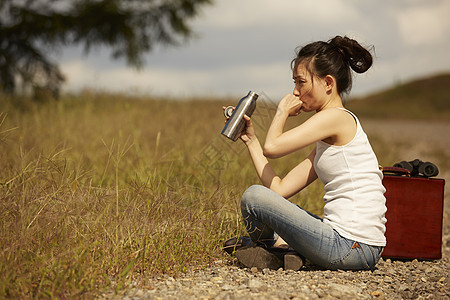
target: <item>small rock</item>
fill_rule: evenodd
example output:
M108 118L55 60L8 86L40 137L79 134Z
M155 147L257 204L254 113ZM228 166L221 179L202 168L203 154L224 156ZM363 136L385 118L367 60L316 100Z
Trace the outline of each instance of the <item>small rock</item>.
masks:
M217 277L212 277L210 280L211 282L218 283L223 281L223 278L219 276L215 276Z
M374 291L370 294L375 297L380 297L382 294L382 292L381 292L377 290L378 291Z
M250 279L248 283L248 288L253 292L258 292L267 290L267 286L261 281L257 279Z

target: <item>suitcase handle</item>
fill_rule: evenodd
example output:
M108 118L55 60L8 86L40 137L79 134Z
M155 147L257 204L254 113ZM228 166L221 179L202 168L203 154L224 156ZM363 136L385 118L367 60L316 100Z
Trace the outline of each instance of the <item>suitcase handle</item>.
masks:
M411 176L411 172L407 169L402 168L398 167L380 167L380 170L384 173L382 174L389 175L405 176L409 177Z

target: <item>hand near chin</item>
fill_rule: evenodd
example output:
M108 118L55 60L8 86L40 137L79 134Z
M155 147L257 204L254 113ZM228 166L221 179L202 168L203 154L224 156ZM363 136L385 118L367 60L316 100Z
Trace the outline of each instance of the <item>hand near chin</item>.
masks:
M297 116L301 111L301 110L303 103L298 97L292 94L288 94L283 97L278 106L278 110L284 113L287 113L289 117L290 116Z

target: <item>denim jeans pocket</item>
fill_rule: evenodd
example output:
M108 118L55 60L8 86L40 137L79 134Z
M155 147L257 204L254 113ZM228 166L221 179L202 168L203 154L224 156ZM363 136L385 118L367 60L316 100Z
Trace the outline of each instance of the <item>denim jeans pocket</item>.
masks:
M339 248L340 255L338 255L336 259L332 260L328 268L332 269L355 270L367 270L372 268L373 263L371 257L367 257L367 250L371 253L369 249L366 249L367 245L362 246L355 241L350 240L343 238L340 243L340 250Z

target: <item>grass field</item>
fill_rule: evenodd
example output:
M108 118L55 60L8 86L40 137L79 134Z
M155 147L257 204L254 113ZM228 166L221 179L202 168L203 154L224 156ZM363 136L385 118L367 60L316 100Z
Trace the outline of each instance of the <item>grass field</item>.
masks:
M144 101L116 96L85 94L76 98L67 97L58 102L39 104L3 98L0 119L0 222L1 226L0 249L0 297L71 297L95 292L105 287L122 288L132 281L144 282L150 276L160 273L175 274L190 267L205 265L222 256L219 246L224 239L242 232L238 202L241 194L247 186L259 182L241 142L232 143L219 135L223 124L222 103L206 101ZM283 170L301 157L291 157L278 165L278 169ZM320 211L319 202L305 205ZM321 188L311 189L315 199L321 192ZM296 200L306 202L307 194Z
M66 96L58 102L32 103L25 99L0 98L0 298L89 297L106 288L122 289L132 282L144 286L147 279L161 273L175 275L189 268L204 266L224 256L219 248L224 239L245 232L240 221L239 202L240 194L249 186L259 182L245 148L240 141L234 143L219 135L223 125L222 104L235 104L237 99L219 101L193 100L182 101L133 99L115 95L85 93L76 97ZM320 215L322 211L322 185L318 181L291 200ZM270 122L274 107L269 104L259 104L253 119L261 140ZM371 140L378 155L384 158L383 164L392 164L397 157L398 148L378 137ZM302 159L311 149L272 162L274 167L281 176ZM300 120L290 120L290 127ZM442 160L447 160L448 156L440 154Z

